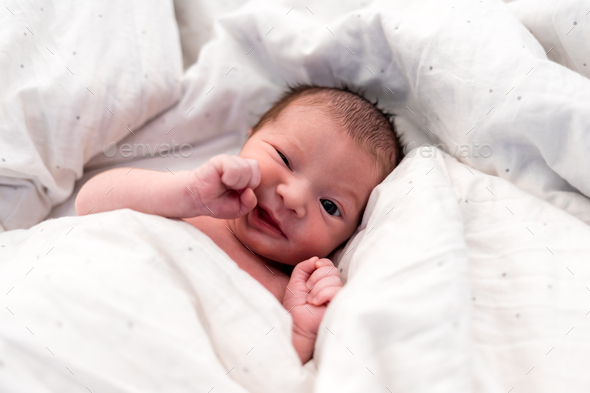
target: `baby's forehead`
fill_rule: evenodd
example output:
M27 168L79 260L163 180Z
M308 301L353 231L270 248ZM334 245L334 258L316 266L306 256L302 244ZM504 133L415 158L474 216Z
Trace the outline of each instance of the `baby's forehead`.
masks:
M275 128L286 136L296 139L310 137L306 132L311 132L317 137L336 131L338 134L338 140L348 140L350 136L345 120L345 117L339 118L333 114L326 111L324 107L320 105L304 105L292 103L280 113L278 117L275 121L280 126Z
M292 104L285 108L278 118L270 124L268 131L272 134L274 139L282 141L292 146L302 153L307 154L315 154L331 156L332 160L324 164L338 169L343 163L355 163L361 166L378 168L377 158L359 141L353 138L344 119L339 119L333 114L328 112L322 105L304 104L297 102Z
M285 117L293 119L310 117L321 118L327 121L334 122L336 117L328 111L328 107L325 105L317 103L312 103L304 101L301 99L291 103L281 111L280 117Z

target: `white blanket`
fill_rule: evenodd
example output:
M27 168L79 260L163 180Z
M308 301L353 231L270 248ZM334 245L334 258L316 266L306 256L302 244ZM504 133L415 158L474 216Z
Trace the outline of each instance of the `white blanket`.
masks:
M308 392L313 381L311 372L301 368L299 358L291 344L291 317L273 295L240 268L205 235L187 223L125 210L80 217L49 220L30 229L10 231L0 234L0 286L3 298L3 310L0 317L0 392L74 392L86 388L93 392L135 392L140 391L195 392L212 390L234 392Z
M589 317L590 205L590 121L589 2L541 1L399 1L394 2L319 4L249 2L215 19L210 41L194 40L200 50L188 51L191 41L183 34L184 60L199 58L181 77L182 97L176 105L121 142L136 143L203 142L226 134L244 135L288 83L307 82L329 85L343 81L364 87L368 95L399 115L397 123L408 146L437 142L457 156L453 158L415 149L374 193L358 233L341 252L340 268L347 283L327 311L316 347L317 375L312 364L301 370L288 338L290 321L274 298L187 224L124 211L89 217L52 220L26 231L6 232L0 236L0 289L4 291L0 361L20 374L0 374L0 387L13 391L76 391L99 386L101 392L214 389L264 391L313 391L469 392L584 392L590 390L587 366L590 361ZM98 153L88 164L98 167L122 162L102 155L102 147L112 140L119 142L127 130L116 127L117 132L88 145ZM205 263L193 266L185 259L190 237ZM177 7L190 15L201 3L178 2ZM175 21L163 16L154 24L173 30ZM260 347L259 364L241 367ZM69 332L58 326L55 316L68 316ZM485 158L475 146L489 145L493 154ZM210 294L199 287L211 288L208 279L224 290ZM139 321L146 321L137 336L128 333ZM32 203L22 205L20 212L39 209ZM88 268L78 265L84 258L105 263L88 263ZM82 227L79 243L68 240ZM36 255L54 262L38 265ZM34 272L46 267L49 279ZM4 174L15 169L2 161ZM51 284L52 268L60 281ZM278 341L265 342L276 331ZM47 109L59 120L61 111ZM31 154L18 150L23 161ZM58 259L59 242L66 242ZM158 99L154 90L145 99Z
M590 278L590 227L570 215L522 191L509 182L469 169L452 158L424 158L419 153L405 160L372 195L359 235L352 239L339 266L347 283L331 304L324 319L316 347L315 361L302 368L290 343L291 319L275 298L216 247L212 241L189 224L125 210L73 218L52 219L29 229L0 233L0 282L6 312L0 313L0 360L7 373L0 373L0 391L75 391L81 387L103 392L211 390L267 392L278 391L356 392L365 390L505 392L516 386L521 392L586 391L590 385L586 370L590 357L587 283Z

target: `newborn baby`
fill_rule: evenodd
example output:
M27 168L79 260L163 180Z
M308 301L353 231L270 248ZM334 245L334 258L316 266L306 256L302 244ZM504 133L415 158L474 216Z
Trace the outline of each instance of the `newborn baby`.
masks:
M350 237L360 222L371 191L389 174L401 159L401 150L392 124L386 115L361 96L346 90L305 85L292 88L249 131L249 137L238 156L219 155L194 170L175 173L123 168L106 171L94 177L82 187L75 201L77 214L95 213L124 208L171 218L182 218L206 234L243 269L270 291L293 317L293 344L303 364L311 358L319 326L327 305L343 285L336 268L327 256Z

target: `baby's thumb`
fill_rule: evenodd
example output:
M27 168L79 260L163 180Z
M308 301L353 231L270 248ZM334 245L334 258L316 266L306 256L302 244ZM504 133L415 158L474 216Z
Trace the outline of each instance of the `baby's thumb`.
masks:
M255 193L251 188L246 188L240 196L240 200L242 205L240 211L240 216L247 214L249 212L256 207L257 203L257 199Z

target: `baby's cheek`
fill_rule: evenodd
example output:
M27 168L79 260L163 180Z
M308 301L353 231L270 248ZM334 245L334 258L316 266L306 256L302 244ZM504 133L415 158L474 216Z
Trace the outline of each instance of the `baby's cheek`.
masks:
M340 244L335 236L331 233L329 229L324 226L316 225L303 232L306 234L301 239L300 247L305 250L309 254L313 256L318 256L322 257L327 255Z

